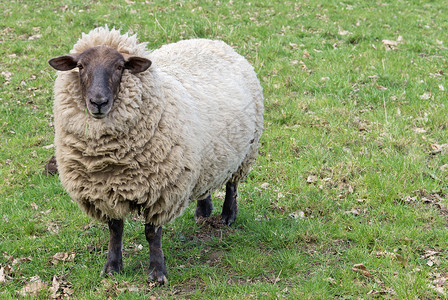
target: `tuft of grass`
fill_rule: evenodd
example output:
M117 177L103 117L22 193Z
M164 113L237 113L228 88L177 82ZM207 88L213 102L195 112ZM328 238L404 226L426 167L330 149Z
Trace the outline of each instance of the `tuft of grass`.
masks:
M127 298L274 298L309 299L382 297L396 299L423 298L445 298L448 292L447 279L448 233L446 229L448 205L447 106L447 29L445 2L439 0L429 1L254 1L58 1L0 1L0 219L0 271L0 298L13 299L38 276L44 287L37 292L37 298L49 298L54 279L60 284L59 294L81 299ZM165 227L163 242L170 284L162 287L147 284L148 253L141 220L132 216L125 223L124 271L113 278L99 278L106 255L108 236L107 227L86 217L64 191L57 178L42 176L43 166L53 153L53 140L52 91L55 73L46 63L49 58L67 53L82 33L104 24L135 34L152 49L183 39L204 38L225 40L253 64L263 86L265 98L265 126L257 162L239 192L240 211L236 223L229 228L213 228L193 223L194 203L183 215ZM54 262L55 253L75 254L74 258ZM219 192L213 200L217 215L222 204ZM357 263L366 267L368 275L352 270Z

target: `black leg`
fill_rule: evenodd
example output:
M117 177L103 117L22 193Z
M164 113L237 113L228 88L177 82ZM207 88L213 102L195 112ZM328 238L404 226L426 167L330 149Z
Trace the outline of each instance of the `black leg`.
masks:
M124 222L123 220L116 220L112 219L108 223L110 234L108 249L107 260L103 270L102 275L105 275L120 271L123 265L122 258L122 241Z
M162 227L157 227L157 228L150 224L145 224L145 235L147 240L149 244L150 256L150 263L148 273L148 281L156 281L160 284L167 284L168 282L166 276L167 272L166 271L165 261L161 245Z
M228 182L226 185L226 192L225 199L222 211L221 220L224 224L229 225L231 225L235 220L237 216L238 211L237 198L237 182Z
M211 200L211 196L208 197L202 200L198 200L197 202L197 206L194 217L195 217L195 221L196 220L200 217L206 218L210 216L212 212L213 208L212 202Z

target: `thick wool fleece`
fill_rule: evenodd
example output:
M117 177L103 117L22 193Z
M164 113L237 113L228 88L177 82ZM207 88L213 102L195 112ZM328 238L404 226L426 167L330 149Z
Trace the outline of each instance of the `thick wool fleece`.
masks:
M135 75L125 70L118 95L109 114L103 119L96 119L88 114L81 92L78 69L58 73L54 89L55 97L54 107L56 156L62 184L71 196L88 215L100 220L122 219L129 213L137 210L143 214L147 223L159 226L171 221L181 213L191 201L205 198L228 181L240 181L246 176L256 156L263 120L263 99L261 87L251 65L224 42L199 39L183 41L165 46L152 52L146 51L146 43L139 43L135 37L105 28L98 28L83 36L74 46L72 53L80 53L91 47L99 45L107 45L122 53L145 57L153 62L147 71Z

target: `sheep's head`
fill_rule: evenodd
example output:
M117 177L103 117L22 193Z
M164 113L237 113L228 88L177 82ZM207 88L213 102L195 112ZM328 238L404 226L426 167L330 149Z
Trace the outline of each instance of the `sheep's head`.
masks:
M107 46L97 46L86 50L82 53L65 55L53 58L48 61L51 66L57 70L62 71L66 71L78 68L83 98L90 113L94 118L101 119L105 117L110 111L113 105L114 100L118 92L123 72L127 69L134 74L142 72L148 69L151 65L151 61L145 58L123 54Z

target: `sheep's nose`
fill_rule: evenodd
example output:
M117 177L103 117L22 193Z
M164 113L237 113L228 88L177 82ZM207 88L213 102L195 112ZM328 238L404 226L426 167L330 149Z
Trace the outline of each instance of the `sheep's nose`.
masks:
M89 100L91 104L95 106L99 109L101 109L101 107L106 105L108 102L108 98L103 96L96 96L98 97L90 98Z

